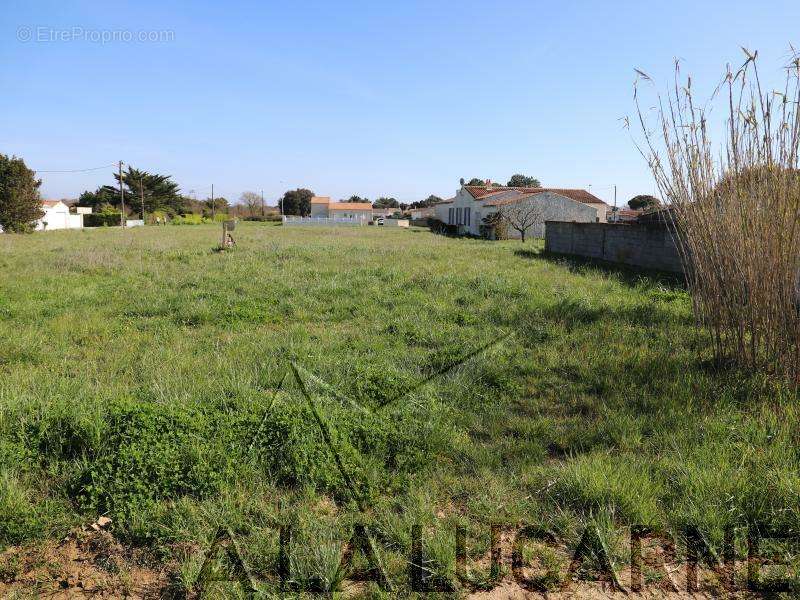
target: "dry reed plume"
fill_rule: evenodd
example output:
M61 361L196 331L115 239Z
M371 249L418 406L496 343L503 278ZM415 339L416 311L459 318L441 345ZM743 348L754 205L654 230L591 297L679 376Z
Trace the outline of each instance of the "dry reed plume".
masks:
M635 92L638 116L646 141L643 152L652 170L681 247L697 323L710 332L717 360L736 363L751 371L768 371L800 382L800 289L798 277L800 270L800 171L798 167L798 149L800 145L800 59L796 54L788 68L783 91L762 90L755 54L745 50L746 62L735 72L730 69L712 97L726 100L725 143L720 147L711 145L707 107L698 105L693 97L690 77L682 84L679 64L675 68L675 84L666 101L658 98L658 127L649 131ZM640 79L649 79L644 73L638 72Z

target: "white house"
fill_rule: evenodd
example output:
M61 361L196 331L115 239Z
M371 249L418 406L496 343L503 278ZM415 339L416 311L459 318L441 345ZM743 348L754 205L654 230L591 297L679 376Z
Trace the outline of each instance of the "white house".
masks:
M44 215L35 223L35 230L40 231L59 229L76 229L83 228L83 214L71 214L68 206L61 201L46 200L42 202L42 208ZM4 230L0 227L0 233Z
M83 227L83 214L71 214L67 205L61 201L56 201L46 200L42 202L42 208L45 214L37 222L35 229L40 230L68 229L79 228Z
M436 216L435 207L431 207L427 207L415 208L410 210L411 219L416 220L424 219L430 217Z
M582 222L605 222L609 206L603 201L585 190L576 189L508 187L487 186L462 186L453 198L436 204L436 217L445 223L459 226L459 230L465 234L480 235L483 219L496 212L504 205L524 200L529 201L541 202L546 209L546 220L556 220ZM543 225L539 224L525 234L533 237L544 237ZM520 235L512 229L508 234L515 236Z
M443 222L447 222L448 214L448 210L452 205L455 199L456 198L451 198L442 201L434 205L434 217L439 220Z
M362 221L367 222L371 220L373 211L371 203L339 202L332 202L330 197L324 197L314 196L311 200L311 218Z

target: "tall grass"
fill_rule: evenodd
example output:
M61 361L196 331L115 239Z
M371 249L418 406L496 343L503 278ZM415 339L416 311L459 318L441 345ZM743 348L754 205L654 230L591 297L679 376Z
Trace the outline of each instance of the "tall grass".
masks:
M797 382L800 378L800 326L798 274L800 270L800 171L798 167L798 149L800 145L800 85L800 59L795 57L788 67L783 91L762 88L755 55L745 50L746 60L738 70L729 69L710 102L702 105L693 96L691 77L684 80L676 63L674 88L666 99L658 99L658 128L648 129L637 98L638 116L646 139L645 152L680 242L697 321L711 332L716 357L723 362L735 361L749 370L775 372ZM717 99L725 99L727 117L723 129L727 136L720 152L712 141L709 106Z
M354 522L368 523L398 597L410 596L408 572L412 526L423 525L425 566L446 578L453 574L455 523L467 527L467 572L476 585L487 582L492 523L509 532L526 523L552 531L567 544L577 544L587 524L593 523L616 557L626 549L616 542L630 523L671 531L693 525L721 544L726 526L754 524L761 531L800 531L800 402L782 382L706 368L697 353L691 302L683 287L668 280L537 254L538 242L522 257L518 242L446 238L416 229L279 227L246 222L237 227L237 252L212 253L220 232L216 225L58 231L0 238L0 546L63 538L72 527L109 515L111 533L124 544L137 544L173 571L172 585L183 592L195 584L220 524L233 530L252 572L278 597L278 524L295 524L290 547L291 579L307 591L334 590L342 577L367 569L363 553L354 551L352 570L337 571L341 544L352 538ZM293 360L369 411L363 411L317 385L309 389L347 468L370 501L366 516L354 505L305 399L292 378L276 389ZM515 336L380 410L378 406L511 329ZM564 552L526 554L550 581Z

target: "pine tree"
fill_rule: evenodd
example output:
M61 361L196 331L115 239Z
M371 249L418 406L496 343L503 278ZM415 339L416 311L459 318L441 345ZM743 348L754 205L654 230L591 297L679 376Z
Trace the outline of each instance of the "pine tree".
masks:
M35 179L35 172L27 168L22 158L0 154L0 226L6 232L28 232L33 231L37 220L44 216L39 191L41 180Z
M142 205L142 196L144 196L144 208L146 212L162 211L176 214L184 211L184 201L179 192L179 186L171 180L171 176L152 174L129 166L122 176L125 192L126 205L136 212L140 212ZM79 201L81 205L98 206L105 204L110 204L116 207L120 206L119 183L119 174L115 173L114 177L118 183L114 185L105 185L92 192L87 191L82 194Z

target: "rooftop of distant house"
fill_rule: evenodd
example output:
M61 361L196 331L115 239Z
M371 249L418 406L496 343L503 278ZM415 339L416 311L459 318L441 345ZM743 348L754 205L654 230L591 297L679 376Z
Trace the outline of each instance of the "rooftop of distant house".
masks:
M603 200L595 196L586 190L580 189L550 188L522 187L494 186L464 186L467 191L477 200L497 200L496 203L489 203L485 206L492 206L497 204L513 202L532 195L548 192L557 194L585 204L606 204Z
M318 196L313 196L311 199L311 204L326 204L329 210L346 210L357 211L372 210L372 205L368 202L364 203L358 202L332 202L330 197Z
M613 213L619 218L635 219L646 211L640 209L619 208Z

